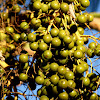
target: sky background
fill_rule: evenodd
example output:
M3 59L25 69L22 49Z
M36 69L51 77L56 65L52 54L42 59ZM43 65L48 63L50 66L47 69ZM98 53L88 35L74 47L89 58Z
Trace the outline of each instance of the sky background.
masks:
M87 12L100 12L100 0L90 0L90 6L86 9ZM35 90L31 92L31 91L27 90L25 94L29 94L32 95L34 93L36 95L36 91L41 87L41 85L38 85L36 86L36 90ZM26 85L22 85L17 87L17 88L20 93L21 91L25 91L27 87ZM91 31L87 29L86 29L84 34L87 34L87 35L92 35ZM96 61L95 63L93 63L93 66L96 66L96 65L100 64L100 59ZM29 98L27 98L28 100L36 100L36 98L34 96L30 96ZM28 6L30 1L30 0L26 0L25 6ZM100 66L94 68L99 72L100 72ZM25 98L23 96L20 96L21 99L18 99L18 100L25 100ZM98 89L96 92L97 92L97 94L99 94L100 95L100 89ZM95 33L97 33L98 31L95 30L92 30L93 33L95 34ZM96 35L96 37L99 37L100 34ZM87 44L88 45L90 42L92 42L92 40L89 40L89 43ZM94 61L96 59L92 58L92 61ZM90 61L88 60L88 64L90 64ZM37 100L39 100L38 98ZM100 41L99 42L100 43ZM20 90L22 90L20 91ZM34 92L32 93L32 92ZM97 74L97 73L96 74Z

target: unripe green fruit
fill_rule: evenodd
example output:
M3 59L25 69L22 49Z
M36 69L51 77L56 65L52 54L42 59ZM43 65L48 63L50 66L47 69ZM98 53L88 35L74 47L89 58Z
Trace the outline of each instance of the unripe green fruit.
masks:
M35 10L39 10L41 7L41 2L39 1L35 1L33 4L33 9Z
M62 75L64 75L66 72L66 68L63 66L59 66L58 69L58 73Z
M60 5L58 1L52 1L51 4L51 8L54 10L56 10L60 8Z
M90 5L90 1L88 0L80 0L81 5L84 7L88 7Z
M20 24L20 28L24 30L28 29L29 27L28 23L27 22L23 22Z
M68 92L63 92L58 95L59 100L68 100L68 96L69 97L67 93Z
M60 78L56 75L52 75L50 78L51 83L55 85L58 83L59 79Z
M40 85L44 83L44 78L40 76L38 76L35 78L35 82Z
M47 51L44 51L43 55L45 59L51 59L52 57L52 52L49 50L45 50Z
M90 82L90 79L87 77L83 78L82 82L83 80L83 85L85 86L89 86Z
M36 39L36 35L32 33L29 33L27 38L28 38L29 43L30 42L34 42Z
M30 44L31 51L32 50L34 51L38 49L38 43L36 42L34 42Z
M48 5L45 4L44 3L41 7L42 12L47 12L48 10Z
M13 28L8 26L8 27L5 28L8 33L14 33L14 29Z
M63 2L64 3L61 3L60 7L62 12L67 13L67 12L69 9L69 5L68 4Z
M74 57L77 58L82 58L83 56L83 54L81 50L76 50L74 53Z
M64 89L68 88L67 87L67 80L65 79L60 79L58 83L58 87Z
M61 45L61 41L58 37L54 37L52 40L52 42L51 42L54 47L59 47Z
M65 74L65 78L69 80L75 79L74 78L74 73L71 71L67 71Z
M19 13L21 9L19 5L18 6L17 4L13 6L13 10L17 13Z
M19 79L22 81L26 81L28 78L27 74L23 73L20 73L19 75Z
M83 66L80 64L81 65L77 65L76 68L76 73L82 74L85 70Z
M47 96L43 95L40 97L40 100L49 100L49 98Z
M29 62L28 61L28 55L24 54L21 54L19 57L19 61L23 63Z
M51 63L50 66L50 70L56 72L58 69L59 65L58 64L54 62L55 63Z
M20 35L18 34L14 34L13 37L14 41L18 42L20 38Z

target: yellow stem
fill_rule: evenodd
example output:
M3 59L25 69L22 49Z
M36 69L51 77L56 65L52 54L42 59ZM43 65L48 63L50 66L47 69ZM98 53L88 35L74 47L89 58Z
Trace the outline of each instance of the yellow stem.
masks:
M90 58L88 57L87 57L89 60L91 64L91 74L92 72L92 62Z

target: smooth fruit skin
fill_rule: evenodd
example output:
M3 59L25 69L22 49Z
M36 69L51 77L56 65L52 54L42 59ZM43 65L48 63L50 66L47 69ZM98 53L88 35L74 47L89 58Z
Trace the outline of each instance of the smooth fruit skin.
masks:
M80 64L81 65L77 65L76 68L76 73L82 74L85 70L83 66Z
M59 9L60 7L59 3L56 1L52 1L50 6L51 6L52 9L55 10Z
M83 14L86 18L86 19L88 23L89 15L88 13L83 13Z
M51 35L47 34L48 35L44 35L43 38L44 42L49 43L50 43L52 39Z
M21 54L19 57L19 61L23 63L29 62L28 61L28 55L24 54Z
M27 38L28 38L29 43L30 42L34 42L36 39L36 35L32 33L29 33Z
M92 14L89 14L89 16L88 21L91 22L93 21L94 17Z
M78 39L76 42L77 47L78 45L82 45L83 46L84 45L84 41L82 39Z
M40 76L38 76L35 78L35 82L40 85L44 83L44 78Z
M87 46L91 49L95 49L96 47L96 43L94 42L92 42Z
M88 0L80 0L81 5L84 7L88 7L90 5L90 1Z
M63 92L58 95L59 100L68 100L68 96L69 97L67 92Z
M68 88L75 88L76 87L76 83L72 80L68 80L67 83Z
M97 44L97 48L100 48L100 44Z
M64 30L60 30L58 34L58 36L61 40L62 39L66 36L66 34Z
M58 69L58 73L62 75L64 75L66 72L66 68L63 66L59 66Z
M79 94L74 90L70 92L69 95L69 96L74 97L75 97Z
M87 71L89 67L89 66L86 62L82 62L81 65L82 66L84 67L85 71Z
M87 22L85 21L87 21L85 16L83 15L79 15L77 18L77 20L78 22L83 24Z
M66 35L63 39L63 41L66 43L64 44L68 44L72 42L72 38L71 37Z
M70 50L69 51L69 56L73 56L74 54L74 50L72 49Z
M56 75L52 75L50 78L51 83L55 85L59 82L59 77Z
M74 73L71 71L69 71L65 73L65 78L69 80L75 79L74 78Z
M61 45L61 41L58 37L54 37L52 40L52 42L51 42L54 47L59 47Z
M18 42L20 38L20 35L18 34L14 34L13 37L14 41Z
M33 4L33 9L35 10L39 10L41 7L41 2L39 1L35 1Z
M82 82L83 80L83 85L85 86L89 86L90 82L90 79L87 77L83 78Z
M41 25L41 20L36 18L32 18L31 22L34 27L37 28Z
M43 95L40 97L40 100L49 100L49 98L47 96Z
M61 3L60 7L62 12L67 13L67 12L69 9L69 5L66 3Z
M87 55L91 58L94 57L94 50L89 48L87 51Z
M47 12L48 10L48 5L45 4L44 3L41 7L42 12Z
M40 51L44 51L47 50L48 46L46 43L40 43L39 45L39 49Z
M67 80L65 79L60 79L58 83L58 87L64 89L68 88L67 87Z
M89 100L98 100L98 97L96 93L94 93L90 96Z
M21 33L20 38L22 41L26 41L27 40L27 36L26 33Z
M41 70L38 70L38 75L44 78L45 76Z
M82 36L84 33L84 29L82 27L78 27L77 29Z
M77 36L74 34L73 33L72 40L74 42L78 41L77 40Z
M66 58L68 55L68 50L64 50L60 51L61 58L62 57Z
M54 62L50 64L50 70L56 72L58 69L59 65L56 63Z
M68 45L68 49L72 49L74 46L74 41L73 41L69 44Z
M52 52L50 50L46 50L46 52L45 50L43 54L44 58L49 59L53 58L52 57Z
M52 28L50 32L51 36L53 36L53 37L58 35L59 31L57 28L53 28L53 30Z
M80 45L78 45L77 48L77 50L81 50L84 54L86 50L86 48L84 46Z
M24 30L28 29L29 27L28 23L27 22L23 22L20 24L20 28Z
M28 75L24 73L20 73L19 75L19 79L22 81L26 81L28 79Z
M10 33L14 33L14 29L11 27L6 27L6 31Z
M56 23L59 24L61 23L61 18L60 17L56 17L55 20Z
M30 44L30 46L31 50L36 51L38 48L38 43L36 42L34 42Z
M74 57L77 58L82 58L83 56L83 54L81 50L78 50L74 51Z

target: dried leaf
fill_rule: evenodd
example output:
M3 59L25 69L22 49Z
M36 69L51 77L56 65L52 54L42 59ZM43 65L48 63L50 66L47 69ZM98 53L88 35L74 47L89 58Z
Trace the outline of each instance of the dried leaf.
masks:
M100 18L93 18L95 19L91 22L89 24L90 27L99 31L100 31Z

